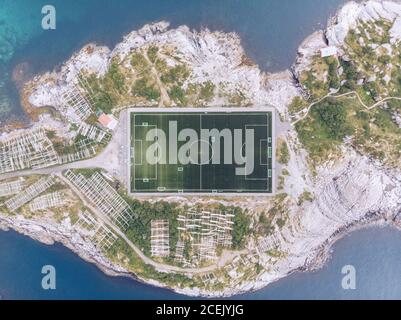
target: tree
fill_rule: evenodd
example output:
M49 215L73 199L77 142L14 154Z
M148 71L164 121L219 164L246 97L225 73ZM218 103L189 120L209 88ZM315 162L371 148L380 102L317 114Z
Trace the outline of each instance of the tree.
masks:
M345 136L351 133L350 128L347 123L347 116L346 107L342 103L338 102L334 99L328 99L323 102L319 104L314 107L312 113L314 117L318 122L324 130L327 136L334 140L343 140Z
M185 105L187 100L186 99L186 94L184 90L180 87L179 86L175 86L169 91L169 95L173 101L174 100L178 105Z

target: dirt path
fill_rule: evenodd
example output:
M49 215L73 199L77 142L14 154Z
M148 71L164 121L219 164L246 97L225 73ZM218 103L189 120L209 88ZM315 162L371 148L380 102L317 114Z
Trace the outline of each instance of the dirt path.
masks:
M335 95L337 92L327 94L327 95L314 102L309 105L305 114L300 118L292 122L292 125L296 125L299 122L305 119L309 114L309 113L313 106L314 106L321 102L330 97L335 98L339 98L351 95L355 95L360 103L365 109L370 110L371 110L381 105L387 101L392 100L394 100L401 101L401 97L388 97L383 99L369 107L362 100L359 94L355 91L350 92L338 95Z
M146 52L145 51L144 56L146 60L151 67L151 71L154 77L159 88L161 94L160 98L159 107L163 107L170 106L172 103L167 91L161 80L158 72L154 65L150 60Z
M231 260L247 251L224 251L222 255L218 261L212 265L201 268L183 268L159 263L146 256L131 240L127 238L125 234L106 216L99 212L71 182L62 175L62 172L68 169L81 168L94 168L96 166L92 159L56 167L53 167L36 170L27 170L0 175L0 181L13 178L27 176L37 174L43 174L45 175L54 174L70 188L95 215L102 221L111 227L115 233L125 241L145 263L153 266L158 270L166 272L177 272L186 274L209 273L223 266ZM103 155L107 155L106 151Z
M98 218L112 228L112 230L126 242L145 263L153 266L158 270L166 272L176 272L189 274L204 273L211 272L216 269L224 265L229 261L233 259L244 252L225 251L222 256L220 260L216 263L207 267L201 268L180 268L180 267L163 264L156 262L144 254L109 218L97 210L75 186L67 179L60 173L56 175L83 201L83 202L96 216Z

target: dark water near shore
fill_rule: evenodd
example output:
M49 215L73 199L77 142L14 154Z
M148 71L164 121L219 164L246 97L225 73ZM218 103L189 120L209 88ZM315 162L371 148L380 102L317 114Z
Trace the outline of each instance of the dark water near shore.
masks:
M240 35L247 53L253 59L265 70L276 71L287 68L293 63L297 48L302 40L315 30L325 26L328 19L344 1L340 0L327 0L323 1L309 0L252 0L248 1L238 0L154 0L144 1L122 0L113 1L107 0L87 0L83 1L73 0L57 0L52 2L55 6L60 17L56 31L42 31L37 23L34 37L16 51L15 62L26 60L35 62L34 69L50 68L68 58L71 53L86 43L93 41L113 47L129 31L140 28L146 23L163 20L171 22L172 27L187 25L198 30L205 27L211 30L235 31ZM23 9L38 14L42 5L48 2L41 0L16 0L25 3Z
M82 260L69 250L58 244L50 247L31 240L14 232L0 232L0 295L5 299L188 299L171 291L153 287L122 277L109 277L103 274L97 267ZM234 299L401 299L401 232L390 228L360 230L336 243L333 249L333 257L323 269L312 273L296 273L269 286L257 292L234 297ZM57 289L53 291L46 291L41 288L41 270L43 265L52 265L56 268L57 282ZM343 290L341 286L342 275L341 271L344 265L351 265L355 267L356 273L356 290Z
M11 79L12 70L22 63L29 63L29 73L43 72L59 65L84 44L93 41L111 46L120 41L124 34L149 22L163 20L171 21L173 27L182 24L198 29L206 27L212 30L235 31L239 33L247 53L263 70L276 71L287 68L293 63L297 47L303 39L315 30L324 26L329 16L334 13L343 0L251 0L247 1L233 0L152 0L144 1L122 0L52 0L57 10L58 23L56 31L44 31L40 29L41 7L49 1L42 0L0 0L0 125L12 117L22 118L16 89ZM6 299L87 299L180 299L185 297L124 278L107 277L94 266L83 261L61 245L45 246L13 232L0 232L0 296ZM308 298L312 299L383 298L401 299L401 232L386 228L359 231L335 244L333 258L325 268L315 273L295 274L260 291L238 297L250 299ZM55 265L57 272L57 290L49 292L41 289L41 267L47 264ZM352 292L341 289L341 267L350 264L356 267L357 273L357 289ZM7 60L2 53L7 45Z

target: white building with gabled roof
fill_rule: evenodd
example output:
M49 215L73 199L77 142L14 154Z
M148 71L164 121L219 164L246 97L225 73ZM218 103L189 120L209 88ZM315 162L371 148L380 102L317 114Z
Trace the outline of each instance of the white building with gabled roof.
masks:
M320 51L321 53L321 57L323 58L327 57L336 56L338 54L338 50L337 47L333 46L329 46L329 47L322 48Z

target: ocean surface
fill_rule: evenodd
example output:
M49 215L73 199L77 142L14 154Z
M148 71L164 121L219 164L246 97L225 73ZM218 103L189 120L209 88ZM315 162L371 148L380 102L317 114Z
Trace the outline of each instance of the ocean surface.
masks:
M13 70L22 65L25 73L31 75L49 70L60 65L75 51L90 41L112 46L121 40L123 35L150 22L162 20L170 21L173 27L184 24L196 29L206 27L212 30L235 31L240 35L247 54L264 70L272 72L290 67L294 60L297 48L305 37L324 26L344 0L219 0L148 0L144 1L120 0L51 0L57 11L57 30L45 31L41 29L41 8L48 0L0 0L0 125L12 120L25 119L20 107L16 86L12 79ZM125 278L107 277L93 265L85 262L61 245L46 246L11 231L0 233L0 297L4 299L158 299L183 299L187 298L165 290L156 288ZM391 228L359 231L339 241L333 248L333 257L323 269L313 273L296 273L257 292L235 297L247 299L324 299L401 298L401 233ZM54 292L41 290L41 267L48 264L55 266L57 271L57 288ZM342 290L341 285L342 275L341 270L344 265L353 265L356 270L356 290Z
M11 231L7 232L0 231L0 296L4 299L167 299L188 299L188 297L176 294L170 291L146 285L124 277L109 277L105 275L94 265L85 262L79 258L72 252L59 244L51 246L44 245ZM320 271L309 273L295 273L259 291L234 297L233 299L376 299L401 299L401 232L391 228L377 228L358 231L344 238L336 243L333 248L333 255L327 264ZM41 286L42 277L41 270L44 265L53 265L56 269L56 290L44 291ZM341 285L343 277L342 268L347 265L355 267L355 290L344 290Z

